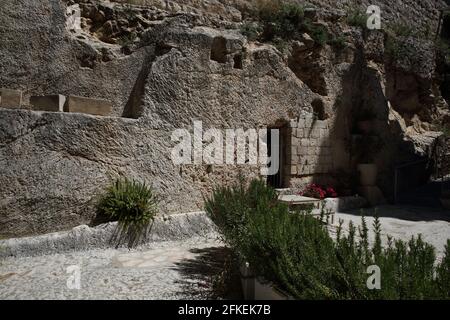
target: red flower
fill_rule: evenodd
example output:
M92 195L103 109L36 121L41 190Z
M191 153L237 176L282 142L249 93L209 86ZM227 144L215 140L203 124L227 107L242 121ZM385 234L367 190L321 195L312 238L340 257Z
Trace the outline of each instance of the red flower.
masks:
M310 184L312 185L309 185L302 191L299 194L303 196L312 197L316 198L323 199L327 197L337 197L337 193L336 192L332 187L327 187L327 188L314 184Z

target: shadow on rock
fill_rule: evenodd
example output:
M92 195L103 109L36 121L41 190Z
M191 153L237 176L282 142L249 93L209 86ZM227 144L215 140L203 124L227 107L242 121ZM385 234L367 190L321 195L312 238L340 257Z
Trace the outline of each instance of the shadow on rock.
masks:
M118 223L112 235L110 240L110 244L115 246L116 248L126 246L129 248L133 248L141 244L145 243L147 238L150 233L153 226L153 222L143 225L126 225Z

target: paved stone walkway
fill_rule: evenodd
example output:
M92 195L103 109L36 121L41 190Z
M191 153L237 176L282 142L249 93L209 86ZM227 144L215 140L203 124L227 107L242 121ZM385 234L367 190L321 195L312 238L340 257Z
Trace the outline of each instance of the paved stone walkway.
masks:
M29 257L6 258L0 261L0 299L202 299L211 297L212 287L212 279L223 270L227 255L227 250L219 240L217 234L212 234L206 237L196 237L181 241L154 242L133 250L121 249L99 249ZM413 235L423 234L424 239L436 247L438 255L441 255L447 238L450 238L450 212L430 209L407 207L385 206L377 208L384 234L389 234L398 239L408 240ZM67 283L75 273L66 273L69 266L79 266L81 289L69 289ZM361 222L359 210L336 214L336 220L343 219L347 227L350 220L357 225ZM372 211L365 211L369 226L373 223Z
M376 212L379 217L382 229L382 234L393 236L395 239L408 240L413 236L417 237L421 233L424 240L434 246L438 257L442 255L446 242L450 237L450 211L441 209L407 206L384 205L376 208ZM344 222L344 227L347 228L350 220L358 227L361 223L361 210L351 210L353 211L335 213L335 224L341 218ZM363 210L368 225L372 232L374 209ZM373 239L373 233L371 232L371 236ZM384 236L382 240L387 240Z
M8 258L0 261L0 299L193 299L206 298L209 292L211 281L210 276L217 273L217 269L222 267L221 261L223 246L215 237L209 238L195 238L183 241L172 241L156 243L130 251L126 249L119 249L93 250L32 257ZM80 289L69 289L66 282L73 283L70 279L77 272L67 273L69 266L78 266L80 271Z

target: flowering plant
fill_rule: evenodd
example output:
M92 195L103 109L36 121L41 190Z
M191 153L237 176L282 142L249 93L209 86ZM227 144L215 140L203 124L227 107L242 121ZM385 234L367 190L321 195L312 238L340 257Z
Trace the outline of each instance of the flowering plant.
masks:
M314 198L323 199L328 197L332 198L336 198L337 194L335 190L331 187L325 187L315 184L309 184L304 190L300 192L300 195Z

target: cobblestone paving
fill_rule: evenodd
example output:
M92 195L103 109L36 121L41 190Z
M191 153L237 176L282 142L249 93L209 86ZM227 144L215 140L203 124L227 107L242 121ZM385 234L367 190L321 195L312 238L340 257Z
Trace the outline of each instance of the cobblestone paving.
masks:
M156 243L133 250L121 249L93 250L32 257L8 258L0 261L0 299L195 299L204 298L209 289L208 279L205 275L204 269L213 268L218 262L211 259L218 256L224 247L214 236L207 238L195 238L183 241ZM67 268L73 265L80 267L80 289L69 289L67 283L75 273L68 273ZM194 267L204 268L197 272Z

